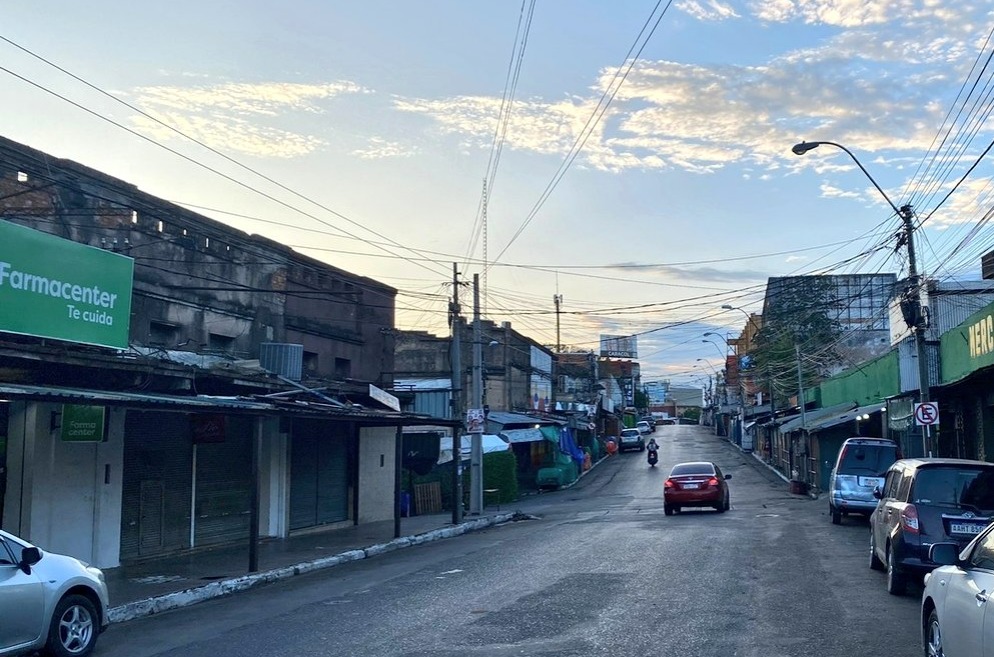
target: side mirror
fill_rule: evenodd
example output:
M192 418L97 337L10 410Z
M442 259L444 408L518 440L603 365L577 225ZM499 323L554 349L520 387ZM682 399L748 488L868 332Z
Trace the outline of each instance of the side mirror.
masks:
M950 565L957 565L959 562L960 547L955 543L935 543L929 547L928 556L929 560L941 566Z
M41 559L41 552L39 548L35 547L27 547L22 550L20 563L18 565L26 574L30 574L32 566L38 563Z
M883 496L882 492L878 486L873 488L872 494L875 499L879 500L883 498Z
M724 477L725 480L730 480L732 477L732 475L730 474L725 474Z

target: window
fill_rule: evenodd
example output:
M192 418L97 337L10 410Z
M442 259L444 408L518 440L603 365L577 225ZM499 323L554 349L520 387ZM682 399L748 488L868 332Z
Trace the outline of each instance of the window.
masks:
M897 497L898 484L901 478L901 470L892 470L887 473L883 489L883 494L885 498L893 499Z
M335 378L346 379L351 377L351 362L349 359L341 358L335 358L334 365L334 374Z
M17 562L6 541L2 538L0 538L0 565L15 565Z
M709 463L687 463L674 466L670 473L671 476L676 475L715 475L715 468Z
M211 333L209 335L208 347L211 352L218 353L231 354L233 351L235 339L234 338L217 334Z
M994 570L994 534L989 532L977 545L970 556L969 562L972 567L990 570Z
M920 470L914 483L911 497L915 503L946 505L953 507L964 507L969 510L982 513L994 511L994 469L983 468L933 467Z
M148 340L149 344L153 345L170 347L177 344L177 327L171 323L152 321L149 322Z
M318 353L305 351L303 354L303 367L304 371L310 374L315 374L318 372L319 364L319 357Z

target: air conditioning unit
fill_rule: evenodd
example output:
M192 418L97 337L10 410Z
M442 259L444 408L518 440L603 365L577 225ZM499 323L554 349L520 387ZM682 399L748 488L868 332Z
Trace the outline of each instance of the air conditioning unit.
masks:
M302 377L303 359L303 345L299 344L275 343L261 343L259 360L262 367L271 373L295 381L300 381Z

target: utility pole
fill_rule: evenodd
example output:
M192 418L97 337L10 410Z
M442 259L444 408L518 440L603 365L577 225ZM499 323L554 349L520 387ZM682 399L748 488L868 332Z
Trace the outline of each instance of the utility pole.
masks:
M562 346L560 338L560 319L561 305L563 298L561 294L555 294L553 298L555 306L556 322L556 353L562 353Z
M452 390L451 402L452 410L452 418L457 421L452 428L453 438L452 446L453 460L453 493L452 520L453 524L460 524L463 518L462 485L461 431L458 422L462 415L461 391L462 387L461 342L460 337L461 329L459 297L459 275L457 263L453 263L453 299L451 303L449 314L452 334L451 347L452 380L451 384Z
M918 366L920 403L929 403L929 380L925 334L927 327L927 321L921 308L922 288L922 280L918 273L916 255L913 236L914 228L913 224L914 214L911 205L903 205L899 213L902 219L907 245L910 291L914 295L911 301L911 315L909 324L913 330ZM932 457L935 449L931 439L928 425L922 425L922 436L923 454L928 457Z
M479 274L474 274L473 280L474 290L473 348L472 390L473 397L472 402L474 411L483 414L482 369L482 334L480 320L480 281ZM483 427L481 422L479 426L480 431L475 431L471 434L470 493L470 513L477 516L483 512L483 466L482 433Z
M804 444L807 445L807 432L805 412L805 405L800 347L798 344L795 344L795 350L797 362L798 398L799 402L801 422L801 427L804 434ZM805 465L802 462L801 466L804 470L798 473L802 482L807 480ZM806 458L808 451L805 447L804 453Z

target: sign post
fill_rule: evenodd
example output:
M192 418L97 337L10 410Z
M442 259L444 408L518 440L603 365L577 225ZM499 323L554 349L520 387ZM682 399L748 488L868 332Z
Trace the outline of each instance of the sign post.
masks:
M931 402L917 403L914 406L915 425L924 427L923 446L923 451L926 456L931 457L932 455L928 447L930 443L930 428L939 424L939 414L938 403L929 401Z

